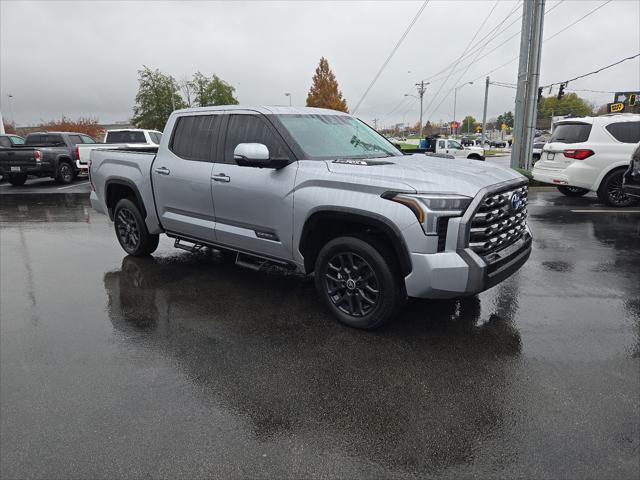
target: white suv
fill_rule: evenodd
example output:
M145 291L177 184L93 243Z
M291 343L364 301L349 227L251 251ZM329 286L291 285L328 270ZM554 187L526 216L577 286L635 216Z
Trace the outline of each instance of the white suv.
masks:
M597 192L598 198L607 205L619 207L630 206L636 202L635 198L627 196L622 189L623 174L628 167L632 153L640 142L640 114L615 114L596 117L570 118L559 121L554 126L554 130L549 142L544 145L540 160L535 163L533 170L533 176L535 180L556 185L560 192L568 196L581 196L591 191Z

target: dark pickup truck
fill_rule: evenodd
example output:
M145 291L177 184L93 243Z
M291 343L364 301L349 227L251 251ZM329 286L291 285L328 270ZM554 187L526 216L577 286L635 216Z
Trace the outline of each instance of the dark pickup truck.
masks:
M59 183L66 184L70 183L79 173L75 160L77 153L76 145L87 143L96 143L92 138L84 134L68 132L47 132L28 134L23 145L0 149L0 174L14 186L22 186L30 176L55 178Z

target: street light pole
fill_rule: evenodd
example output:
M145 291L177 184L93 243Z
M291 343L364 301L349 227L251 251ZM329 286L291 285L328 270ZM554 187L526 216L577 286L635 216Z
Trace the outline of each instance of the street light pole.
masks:
M484 149L486 135L485 133L488 98L488 94L490 82L490 78L488 75L486 78L485 94L483 112L482 126L481 139L481 145Z
M463 87L467 85L469 85L473 84L473 81L471 81L454 88L454 102L453 117L452 122L456 122L456 113L457 95L457 91ZM451 128L452 134L453 135L454 134L453 127ZM457 128L456 131L457 133Z

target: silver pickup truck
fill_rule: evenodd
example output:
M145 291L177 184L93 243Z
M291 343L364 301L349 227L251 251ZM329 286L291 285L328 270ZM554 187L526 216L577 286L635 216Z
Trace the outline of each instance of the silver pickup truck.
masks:
M218 106L175 111L169 118L159 147L148 151L94 150L90 155L91 205L114 220L116 235L123 249L132 256L149 255L156 250L161 232L175 239L175 247L195 251L206 246L220 251L240 265L257 269L274 264L303 274L314 274L316 288L325 305L344 324L359 328L375 328L394 316L407 297L452 298L476 294L502 281L520 268L530 255L532 239L527 223L527 180L517 172L480 161L403 154L370 127L348 114L315 108Z

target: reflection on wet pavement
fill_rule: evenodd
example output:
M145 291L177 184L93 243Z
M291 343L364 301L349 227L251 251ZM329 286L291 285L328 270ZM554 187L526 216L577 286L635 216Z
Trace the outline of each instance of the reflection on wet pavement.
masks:
M87 201L70 199L26 205L2 202L0 397L0 477L248 477L252 478L365 477L424 477L637 478L640 333L640 244L636 228L639 216L572 216L560 207L532 206L532 224L536 240L534 254L519 274L479 296L452 301L410 301L402 315L382 330L366 333L341 327L322 309L310 280L292 276L259 273L223 264L210 251L195 255L174 251L164 239L155 257L139 259L122 255L107 219L88 210L90 222L83 219Z

